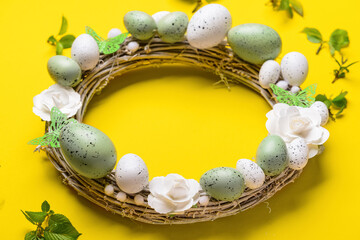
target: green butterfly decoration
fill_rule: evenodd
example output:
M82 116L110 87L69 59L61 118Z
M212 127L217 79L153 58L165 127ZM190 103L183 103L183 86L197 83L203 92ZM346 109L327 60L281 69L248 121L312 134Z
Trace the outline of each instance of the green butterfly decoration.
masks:
M311 106L315 101L315 97L314 96L316 92L316 89L317 85L313 84L309 86L303 90L295 94L294 94L279 87L274 84L271 84L270 86L277 99L279 103L285 103L291 106L297 106L306 108Z
M120 47L120 45L124 42L127 37L129 33L123 33L117 36L106 40L101 37L91 28L87 26L86 27L86 33L90 35L94 38L97 43L99 47L99 51L104 54L110 54L116 52Z
M49 146L54 148L58 148L60 147L59 140L59 136L62 128L71 123L79 123L74 119L67 119L67 116L60 111L57 107L53 107L51 110L51 115L50 113L51 120L51 124L50 124L48 132L43 136L32 140L27 143L31 145Z

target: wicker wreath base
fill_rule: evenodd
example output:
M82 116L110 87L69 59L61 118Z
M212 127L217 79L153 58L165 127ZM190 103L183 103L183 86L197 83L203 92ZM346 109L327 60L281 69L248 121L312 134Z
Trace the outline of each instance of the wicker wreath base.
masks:
M116 54L102 56L97 66L92 70L84 74L84 79L75 90L80 94L83 105L76 115L77 121L82 122L88 105L94 95L99 92L115 77L136 69L173 63L194 66L212 72L220 77L220 81L229 87L229 83L244 84L259 93L271 106L275 104L275 99L271 92L261 87L258 82L258 75L259 67L245 62L234 56L232 51L227 45L222 45L209 49L202 50L191 47L187 42L172 44L165 43L156 37L149 43L141 43L138 51L132 54L124 47L132 38L128 38ZM113 173L101 179L89 179L81 176L72 170L59 149L47 147L46 151L49 159L64 178L63 182L69 185L82 196L106 210L141 222L153 224L184 224L209 221L239 213L248 209L268 199L285 186L296 179L300 175L301 171L286 168L280 175L273 177L267 177L264 184L260 188L252 190L247 188L239 199L230 202L211 199L208 205L190 209L180 214L159 214L147 205L148 188L139 193L145 198L145 206L136 205L132 196L128 196L126 202L120 202L114 197L105 195L104 188L107 184L112 184L115 188L115 192L119 192ZM49 122L46 126L47 130Z

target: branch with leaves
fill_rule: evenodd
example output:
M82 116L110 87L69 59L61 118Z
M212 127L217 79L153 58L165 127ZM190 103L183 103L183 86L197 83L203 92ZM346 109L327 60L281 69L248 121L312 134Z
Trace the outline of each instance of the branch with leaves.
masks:
M310 42L320 44L319 48L317 49L316 54L319 54L320 52L326 44L329 46L330 52L333 57L336 51L338 51L340 55L342 55L341 50L341 49L349 46L350 40L349 42L348 32L345 30L341 29L337 29L333 31L330 37L329 41L324 41L322 35L318 29L314 28L303 28L305 29L301 32L306 34L307 38Z
M348 93L346 90L345 92L341 92L339 95L334 98L329 97L329 98L324 94L320 94L316 96L315 100L318 101L324 102L327 107L328 107L329 113L330 118L334 121L335 121L335 119L341 116L344 110L347 106L347 101L346 96ZM336 111L336 113L332 113L335 111Z
M344 48L348 47L350 42L347 30L338 29L334 30L331 35L329 41L324 41L322 35L318 29L314 28L306 28L301 32L306 34L307 38L310 42L320 44L319 48L317 49L316 54L319 54L323 47L328 44L331 55L335 58L334 59L340 68L333 70L334 74L334 78L332 82L333 83L342 78L345 78L347 72L349 74L349 67L353 65L358 62L353 62L347 65L345 65L349 59L344 59L343 55L341 51ZM334 57L336 50L341 56L341 61L339 61Z
M63 15L62 20L62 22L59 33L58 34L56 37L53 35L48 38L47 42L51 45L55 46L56 48L56 54L58 55L62 55L63 49L71 48L72 44L75 39L75 36L70 34L65 35L65 34L67 31L68 26L68 22L66 18Z
M55 214L53 210L51 210L48 202L44 201L41 206L41 212L22 211L27 220L31 223L36 226L36 230L28 232L25 236L25 240L76 240L81 234L75 229L71 223L68 218L61 214Z
M339 67L339 69L333 69L335 78L332 82L333 83L334 83L338 80L346 77L346 73L349 73L349 69L348 68L353 65L357 63L358 61L350 63L351 64L345 65L347 63L348 59L344 59L342 55L341 59L341 62L339 62L336 58L335 60Z
M270 0L270 2L272 6L275 11L285 11L287 12L289 17L292 18L293 18L294 13L293 13L294 11L299 15L302 17L304 16L304 11L301 3L297 0Z

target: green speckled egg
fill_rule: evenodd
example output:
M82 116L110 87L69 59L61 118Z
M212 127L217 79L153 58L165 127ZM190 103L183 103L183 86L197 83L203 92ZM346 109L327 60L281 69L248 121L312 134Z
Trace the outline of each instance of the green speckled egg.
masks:
M52 79L59 84L65 86L70 87L74 87L78 84L79 84L81 77L81 70L79 64L72 59L65 56L59 55L57 55L50 58L47 65L48 71Z
M150 15L144 12L140 11L129 11L124 17L124 24L129 33L134 37L140 40L147 40L154 36L155 33L157 28L155 21Z
M271 60L276 58L280 54L282 46L281 39L278 33L273 29L267 26L262 24L249 23L245 24L239 25L231 29L228 33L228 41L230 45L233 50L238 56L244 60L254 64L261 64L267 60Z
M218 200L227 201L232 201L240 197L244 190L245 186L244 180L240 172L235 169L227 167L219 167L210 170L203 174L200 180L200 184L203 189L212 197Z
M287 149L286 145L282 138L276 135L269 135L261 142L257 150L256 157L256 162L262 169L266 175L270 176L274 176L279 174L285 169L288 164Z
M70 166L81 175L90 178L100 178L105 176L113 170L117 160L117 156L115 148L109 137L99 130L91 126L80 123L75 123L68 125L62 129L59 140L62 153Z
M178 12L180 11L176 12L173 12L167 15L160 19L157 25L160 38L165 42L169 43L173 43L184 40L184 35L186 31L188 23L188 16L183 12Z

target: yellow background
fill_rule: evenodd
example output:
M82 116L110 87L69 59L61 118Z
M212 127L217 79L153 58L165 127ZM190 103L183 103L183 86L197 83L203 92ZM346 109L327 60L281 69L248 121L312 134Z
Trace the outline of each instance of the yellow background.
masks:
M131 221L111 214L88 202L62 183L60 176L43 153L32 153L34 147L26 144L28 140L43 135L44 123L32 113L32 97L53 84L46 70L47 60L54 55L54 48L45 43L48 37L58 32L62 13L69 19L69 32L80 36L87 24L104 37L110 28L117 27L125 31L122 21L124 14L131 10L141 10L151 14L161 10L184 11L190 16L194 5L188 1L174 0L115 0L87 1L73 0L51 1L47 0L1 1L0 5L0 27L1 31L0 54L1 101L0 214L0 238L5 240L22 239L32 227L21 214L20 209L38 211L43 200L48 200L55 211L66 215L81 233L84 240L107 239L320 239L360 239L359 218L360 211L359 196L359 138L360 64L353 66L348 78L331 85L332 71L336 66L326 48L316 57L317 45L308 42L305 35L299 32L305 27L318 27L326 40L334 29L341 28L348 30L352 44L343 52L351 61L360 60L359 1L343 0L302 0L306 15L303 19L297 15L291 20L283 13L273 11L271 7L265 6L266 0L250 1L231 0L217 1L229 8L233 18L233 25L252 22L267 24L278 31L283 41L283 50L280 57L290 51L299 51L305 54L309 60L310 72L304 86L318 82L318 93L337 94L342 90L348 90L349 104L344 116L335 123L331 122L326 126L331 134L324 154L311 160L300 178L268 201L271 213L264 203L241 214L212 222L181 226L152 226ZM230 93L223 87L215 87L211 85L217 78L209 74L189 68L179 67L167 67L131 73L115 80L101 95L93 100L86 115L85 122L106 132L114 142L118 152L118 158L129 152L137 153L145 160L150 171L150 178L175 172L189 178L199 179L203 172L213 167L226 166L234 167L238 158L252 158L260 141L267 135L265 113L271 109L260 96L243 87L234 86Z

